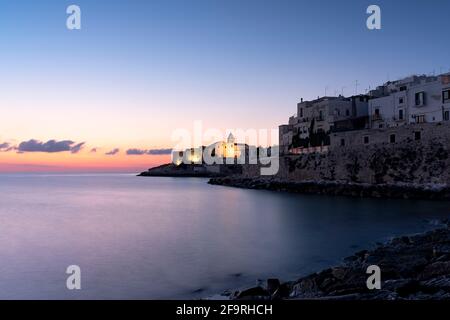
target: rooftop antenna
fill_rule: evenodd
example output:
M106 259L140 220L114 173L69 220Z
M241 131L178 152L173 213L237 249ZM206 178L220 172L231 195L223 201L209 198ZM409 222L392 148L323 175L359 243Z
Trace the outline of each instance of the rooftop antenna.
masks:
M355 95L357 95L358 91L358 87L359 83L357 79L355 82Z

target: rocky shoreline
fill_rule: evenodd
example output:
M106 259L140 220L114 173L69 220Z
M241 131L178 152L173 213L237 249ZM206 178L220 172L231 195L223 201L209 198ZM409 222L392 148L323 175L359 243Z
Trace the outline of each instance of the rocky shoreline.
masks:
M344 259L342 264L299 279L295 281L282 283L277 279L268 279L265 285L261 285L243 290L226 293L222 296L235 300L275 300L284 299L343 300L450 300L450 225L448 220L443 223L445 227L421 234L396 238L370 251L364 250ZM378 265L381 270L381 289L369 290L366 283L369 276L366 269L372 265Z
M276 178L245 178L237 176L232 176L228 177L215 177L210 179L208 183L212 185L218 185L250 189L293 192L293 193L312 194L339 196L382 198L415 199L440 200L450 200L450 186L446 185L428 184L410 184L406 183L388 184L376 184L354 183L334 181L289 181Z

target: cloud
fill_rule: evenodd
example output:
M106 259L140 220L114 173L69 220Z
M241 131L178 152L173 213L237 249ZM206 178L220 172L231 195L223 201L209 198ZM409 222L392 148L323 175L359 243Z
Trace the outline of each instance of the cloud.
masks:
M172 154L172 149L150 149L152 150L148 150L148 154L153 155L168 155Z
M4 142L6 143L0 143L0 152L7 152L15 148L10 145L11 144Z
M0 143L0 152L7 152L17 149L17 147L16 146L12 146L10 143L4 142L6 143Z
M96 153L97 152L97 148L93 148L89 151L92 153Z
M86 142L81 142L83 143L76 144L75 146L71 147L70 153L71 152L72 154L76 154L77 153L84 147L85 143Z
M72 153L76 153L79 152L85 143L80 143L76 144L76 143L70 140L57 141L55 140L50 140L45 143L34 139L27 141L21 142L17 148L18 153L33 152L40 152L53 153L69 151Z
M132 148L134 149L128 149L126 152L127 155L168 155L172 153L172 149L153 149L147 150Z
M118 153L119 153L120 150L117 148L116 148L104 154L107 155L114 155Z
M126 152L127 155L142 155L147 154L148 151L147 150L135 149L128 149Z

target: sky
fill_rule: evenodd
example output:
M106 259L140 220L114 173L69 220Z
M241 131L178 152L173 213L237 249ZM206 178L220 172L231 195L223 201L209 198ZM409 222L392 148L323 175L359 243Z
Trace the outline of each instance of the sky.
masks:
M177 143L171 139L175 130L182 128L192 130L195 121L201 121L203 128L216 128L222 131L240 129L275 129L296 112L296 104L301 98L310 99L325 95L362 93L384 82L413 74L436 74L450 71L448 24L450 1L442 0L375 1L355 0L338 1L238 0L48 0L0 0L0 172L27 171L113 171L134 172L170 161L169 151ZM367 7L373 3L381 7L382 30L370 30L366 28ZM76 3L81 9L81 30L67 30L66 25L66 7Z

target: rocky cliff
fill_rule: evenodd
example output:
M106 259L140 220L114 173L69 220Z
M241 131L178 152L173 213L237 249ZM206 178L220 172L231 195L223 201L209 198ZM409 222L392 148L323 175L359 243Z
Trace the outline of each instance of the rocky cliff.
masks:
M278 177L286 179L299 181L304 180L329 181L337 181L359 183L381 184L385 183L450 184L450 162L448 141L434 141L427 143L417 142L390 144L379 144L367 146L345 147L338 149L334 148L327 154L311 154L295 156L289 156L281 158Z

